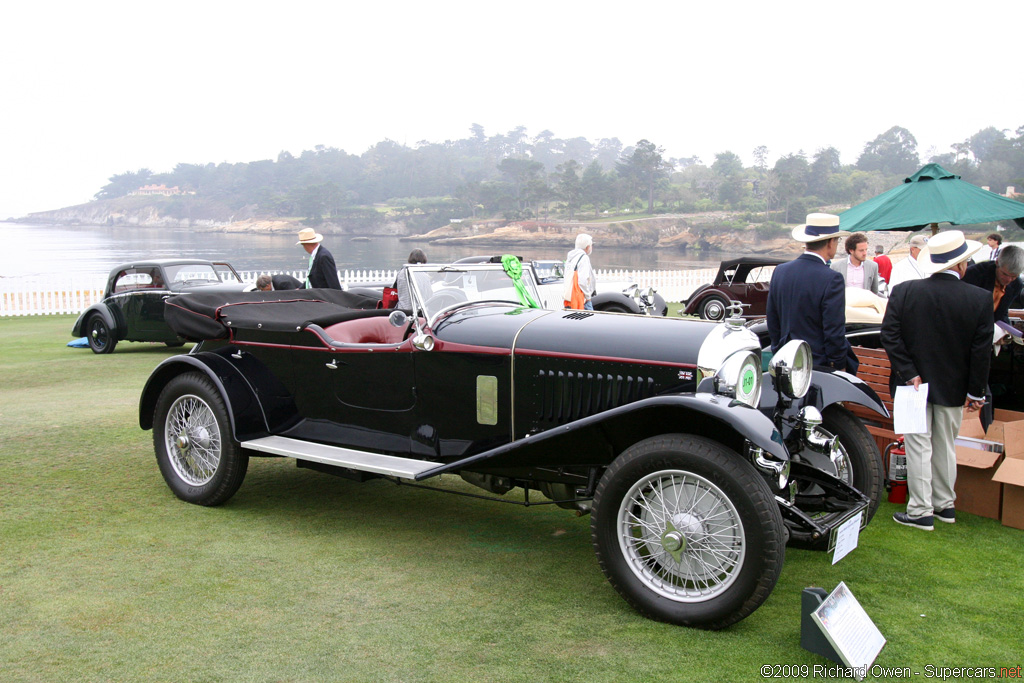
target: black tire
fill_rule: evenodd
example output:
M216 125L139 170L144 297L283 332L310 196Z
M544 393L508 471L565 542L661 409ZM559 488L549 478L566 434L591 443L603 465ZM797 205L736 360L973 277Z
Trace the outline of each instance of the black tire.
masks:
M174 377L162 390L155 407L153 426L156 458L165 482L178 498L197 505L214 506L227 501L239 488L246 474L248 458L234 438L228 413L223 399L209 378L196 371Z
M778 507L764 479L740 455L709 439L673 433L648 439L631 446L610 465L597 485L591 527L593 544L602 570L615 590L640 613L655 620L708 629L722 629L745 618L767 599L780 575L785 553L784 526Z
M112 353L118 341L104 319L100 314L96 313L89 318L86 324L86 334L89 345L93 352L97 354L107 354Z
M867 518L865 522L870 521L879 506L884 486L882 461L874 440L862 422L847 409L839 405L833 404L825 409L822 415L823 421L821 427L831 435L837 436L852 474L843 470L836 475L862 492L871 502L866 512Z
M710 296L700 304L698 313L701 318L705 320L716 321L724 320L728 315L728 310L729 302L719 296Z
M165 342L165 345L169 348L179 348L183 346L185 342Z

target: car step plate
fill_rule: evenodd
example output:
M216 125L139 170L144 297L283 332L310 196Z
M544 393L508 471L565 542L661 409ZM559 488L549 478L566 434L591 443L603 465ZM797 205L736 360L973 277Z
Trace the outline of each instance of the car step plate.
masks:
M242 448L305 460L408 479L413 479L417 474L437 467L439 463L435 462L403 458L333 446L278 436L272 436L241 442Z

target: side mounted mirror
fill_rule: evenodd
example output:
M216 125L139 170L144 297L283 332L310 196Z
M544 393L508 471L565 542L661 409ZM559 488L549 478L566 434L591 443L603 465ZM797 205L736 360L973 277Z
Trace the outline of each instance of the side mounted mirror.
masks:
M407 314L401 310L393 310L388 317L389 324L395 327L401 327L407 324L408 318Z

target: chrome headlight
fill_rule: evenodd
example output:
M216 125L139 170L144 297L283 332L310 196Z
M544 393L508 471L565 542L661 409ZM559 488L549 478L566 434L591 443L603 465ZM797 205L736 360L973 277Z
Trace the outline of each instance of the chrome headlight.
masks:
M652 307L654 302L654 289L650 287L642 288L636 285L633 285L632 290L632 297L639 308L642 311L647 308Z
M733 398L752 407L757 407L760 400L761 384L762 378L760 361L756 355L748 351L740 351L729 356L716 373L714 379L715 393Z
M435 340L431 335L423 333L417 333L413 338L413 346L419 350L428 351L428 352L433 350L435 346Z
M776 390L791 398L801 398L808 392L811 383L813 363L811 350L806 342L799 340L792 340L786 344L775 354L770 363L769 372L773 380Z

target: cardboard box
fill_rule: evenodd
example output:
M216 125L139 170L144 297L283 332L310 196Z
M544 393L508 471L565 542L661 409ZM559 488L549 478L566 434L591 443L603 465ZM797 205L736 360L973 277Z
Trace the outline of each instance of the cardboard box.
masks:
M1001 516L1003 525L1019 529L1024 529L1024 457L1007 457L999 467L993 477L993 482L1000 482L1003 486L1003 492Z
M1004 445L1006 457L1024 457L1024 412L1020 412L996 409L994 413L994 420L987 430L985 438L989 440L998 442Z
M958 436L968 437L978 439L986 439L985 431L982 427L980 419L980 411L975 411L969 412L964 408L962 420Z
M1002 453L959 445L969 440L959 438L956 447L957 475L955 485L956 499L955 506L957 511L973 514L993 519L1000 519L1002 508L1003 484L993 480L993 476L1004 457Z

